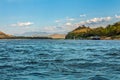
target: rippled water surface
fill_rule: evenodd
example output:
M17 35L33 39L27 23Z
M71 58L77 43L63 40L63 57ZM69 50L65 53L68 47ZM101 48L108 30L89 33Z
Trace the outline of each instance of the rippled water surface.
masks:
M120 41L96 41L68 40L0 40L0 80L120 80Z

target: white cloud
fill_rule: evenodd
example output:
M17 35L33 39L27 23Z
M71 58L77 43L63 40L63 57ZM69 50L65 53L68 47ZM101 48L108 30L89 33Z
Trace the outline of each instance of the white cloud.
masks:
M94 23L107 21L111 20L111 17L102 17L100 18L94 18L90 20L87 20L87 23Z
M115 18L120 19L120 15L117 15L116 13Z
M86 14L81 14L80 17L86 17Z
M64 24L67 26L71 26L73 24L69 22L68 22Z
M53 22L58 23L62 23L67 22L71 22L77 20L74 18L67 17L64 19L58 19Z
M65 21L75 21L76 19L75 18L67 17L66 17Z
M30 26L34 24L35 23L29 22L19 22L15 24L11 24L11 26L16 27L14 26L23 27Z
M65 20L70 21L74 21L76 19L72 18L68 18Z
M61 20L57 20L54 22L58 23L62 21Z
M98 18L94 18L89 20L83 21L82 21L78 24L82 24L82 25L86 24L90 24L103 22L109 21L113 18L111 17L102 17Z

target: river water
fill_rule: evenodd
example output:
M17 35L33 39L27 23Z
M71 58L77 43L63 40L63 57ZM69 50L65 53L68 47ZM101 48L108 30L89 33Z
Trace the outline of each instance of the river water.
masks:
M89 40L40 40L38 39L36 40L32 39L34 40L0 40L0 80L120 80L120 41L116 40Z

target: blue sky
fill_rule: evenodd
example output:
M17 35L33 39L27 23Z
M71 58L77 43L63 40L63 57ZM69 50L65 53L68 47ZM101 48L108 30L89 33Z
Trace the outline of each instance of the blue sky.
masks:
M9 34L21 34L27 32L40 32L59 33L66 33L72 30L80 25L87 25L93 27L100 26L104 26L110 23L112 24L113 23L117 21L120 21L120 4L119 6L120 0L0 0L0 30Z

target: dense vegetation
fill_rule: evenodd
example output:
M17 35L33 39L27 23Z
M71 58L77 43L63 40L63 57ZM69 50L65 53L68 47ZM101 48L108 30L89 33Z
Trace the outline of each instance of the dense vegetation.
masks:
M104 39L105 38L110 37L112 39L116 38L120 38L120 22L118 22L112 25L109 25L105 27L101 27L93 28L87 27L83 25L84 26L80 26L74 30L70 32L66 35L66 39L75 39L73 38L78 39L82 39L80 38L85 39L89 39L94 36L99 36Z

